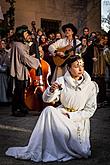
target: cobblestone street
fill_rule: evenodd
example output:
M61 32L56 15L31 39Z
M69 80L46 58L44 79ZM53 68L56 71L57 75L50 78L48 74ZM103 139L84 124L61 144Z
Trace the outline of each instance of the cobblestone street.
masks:
M89 159L73 160L67 162L61 163L56 162L44 163L36 163L29 161L17 160L13 158L5 156L5 152L8 147L13 146L22 146L26 145L29 139L31 133L34 127L36 122L37 122L38 116L33 115L32 111L25 117L15 117L11 116L11 106L1 106L0 109L0 165L22 165L43 164L54 165L58 164L63 165L74 165L72 164L79 165L94 165L110 165L110 105L107 105L106 107L98 109L94 115L91 119L91 141L92 151L92 155Z

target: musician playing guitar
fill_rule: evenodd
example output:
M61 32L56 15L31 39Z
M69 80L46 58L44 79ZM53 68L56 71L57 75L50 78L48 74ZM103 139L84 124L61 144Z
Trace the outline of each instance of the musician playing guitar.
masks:
M65 37L58 40L52 44L50 45L48 49L51 54L52 54L54 63L55 63L56 67L52 80L52 82L56 80L56 78L61 76L64 75L64 74L66 70L66 61L69 57L75 55L73 54L77 54L78 50L78 46L80 45L81 41L77 39L75 39L75 35L77 34L77 29L72 23L69 23L64 25L63 24L62 29L63 33L64 31Z

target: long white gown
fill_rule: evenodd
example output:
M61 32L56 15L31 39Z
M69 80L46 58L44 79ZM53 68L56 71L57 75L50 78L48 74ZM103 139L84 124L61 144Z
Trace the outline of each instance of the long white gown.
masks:
M97 95L98 89L97 84L92 82L88 74L85 71L83 79L79 81L73 80L68 71L67 71L64 77L60 77L57 81L62 85L62 90L57 90L53 93L50 93L49 88L44 92L43 99L46 102L50 102L56 99L57 101L60 97L61 102L60 106L56 108L51 106L47 106L42 112L38 120L30 138L28 145L24 147L11 147L6 151L6 155L11 156L22 159L29 159L36 162L44 161L42 162L55 161L66 161L71 159L80 158L87 158L91 155L90 144L89 135L90 137L90 123L89 118L93 116L97 106ZM65 112L69 113L70 118L69 118L62 113ZM74 108L76 110L73 112L67 111L67 107L69 111Z

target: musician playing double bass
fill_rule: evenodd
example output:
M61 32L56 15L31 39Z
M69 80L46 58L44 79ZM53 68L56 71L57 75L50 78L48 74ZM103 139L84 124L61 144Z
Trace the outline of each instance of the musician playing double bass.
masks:
M49 77L51 73L50 66L44 59L43 61L44 53L44 52L41 46L38 46L38 44L36 38L32 39L32 34L30 34L31 41L30 39L28 42L29 47L30 45L30 55L36 58L37 59L39 59L40 64L37 70L33 68L30 69L29 73L30 81L29 85L26 90L25 95L25 103L27 107L28 107L30 111L36 111L36 115L40 113L44 107L43 101L42 99L42 95L45 89L49 86L48 77Z
M14 36L14 40L12 44L12 47L10 53L11 60L10 61L10 76L12 76L14 80L15 84L14 92L13 96L12 105L12 115L15 116L19 117L23 117L28 113L27 108L25 105L24 99L24 95L26 86L26 82L28 81L28 77L29 71L30 68L34 68L36 71L40 64L39 59L37 59L34 57L30 56L29 51L29 46L27 43L27 42L29 39L29 31L27 26L25 25L21 25L16 28L16 31Z
M50 45L48 49L50 53L51 53L53 57L53 61L55 62L56 68L54 72L54 74L52 80L51 80L52 82L56 80L56 78L62 76L66 71L65 59L65 55L67 51L72 49L73 48L77 47L77 48L72 51L69 52L69 56L71 56L75 54L73 53L77 54L78 50L78 47L77 46L81 43L81 41L77 39L75 39L75 35L77 34L77 28L71 23L67 23L69 24L66 24L62 26L62 30L64 33L65 37L58 40L52 44ZM66 60L68 58L67 56Z

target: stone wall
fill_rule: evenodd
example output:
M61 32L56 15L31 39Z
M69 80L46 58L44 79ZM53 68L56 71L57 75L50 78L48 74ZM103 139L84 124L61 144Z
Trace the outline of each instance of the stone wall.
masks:
M101 17L100 13L101 9L101 4L100 0L91 0L93 1L85 0L61 0L62 1L56 0L16 0L15 7L15 27L22 24L27 24L31 29L31 21L35 21L38 29L41 25L41 18L56 20L57 20L61 21L61 25L62 25L68 22L73 22L71 23L75 24L78 29L78 34L82 33L82 29L84 26L88 26L89 27L91 31L98 30L100 30L101 24L100 26ZM1 2L2 11L5 13L8 8L8 5L5 0L0 0Z
M88 3L87 9L87 26L91 28L89 29L92 31L100 31L101 25L101 0L91 0L93 1L88 0L88 1L87 5Z

